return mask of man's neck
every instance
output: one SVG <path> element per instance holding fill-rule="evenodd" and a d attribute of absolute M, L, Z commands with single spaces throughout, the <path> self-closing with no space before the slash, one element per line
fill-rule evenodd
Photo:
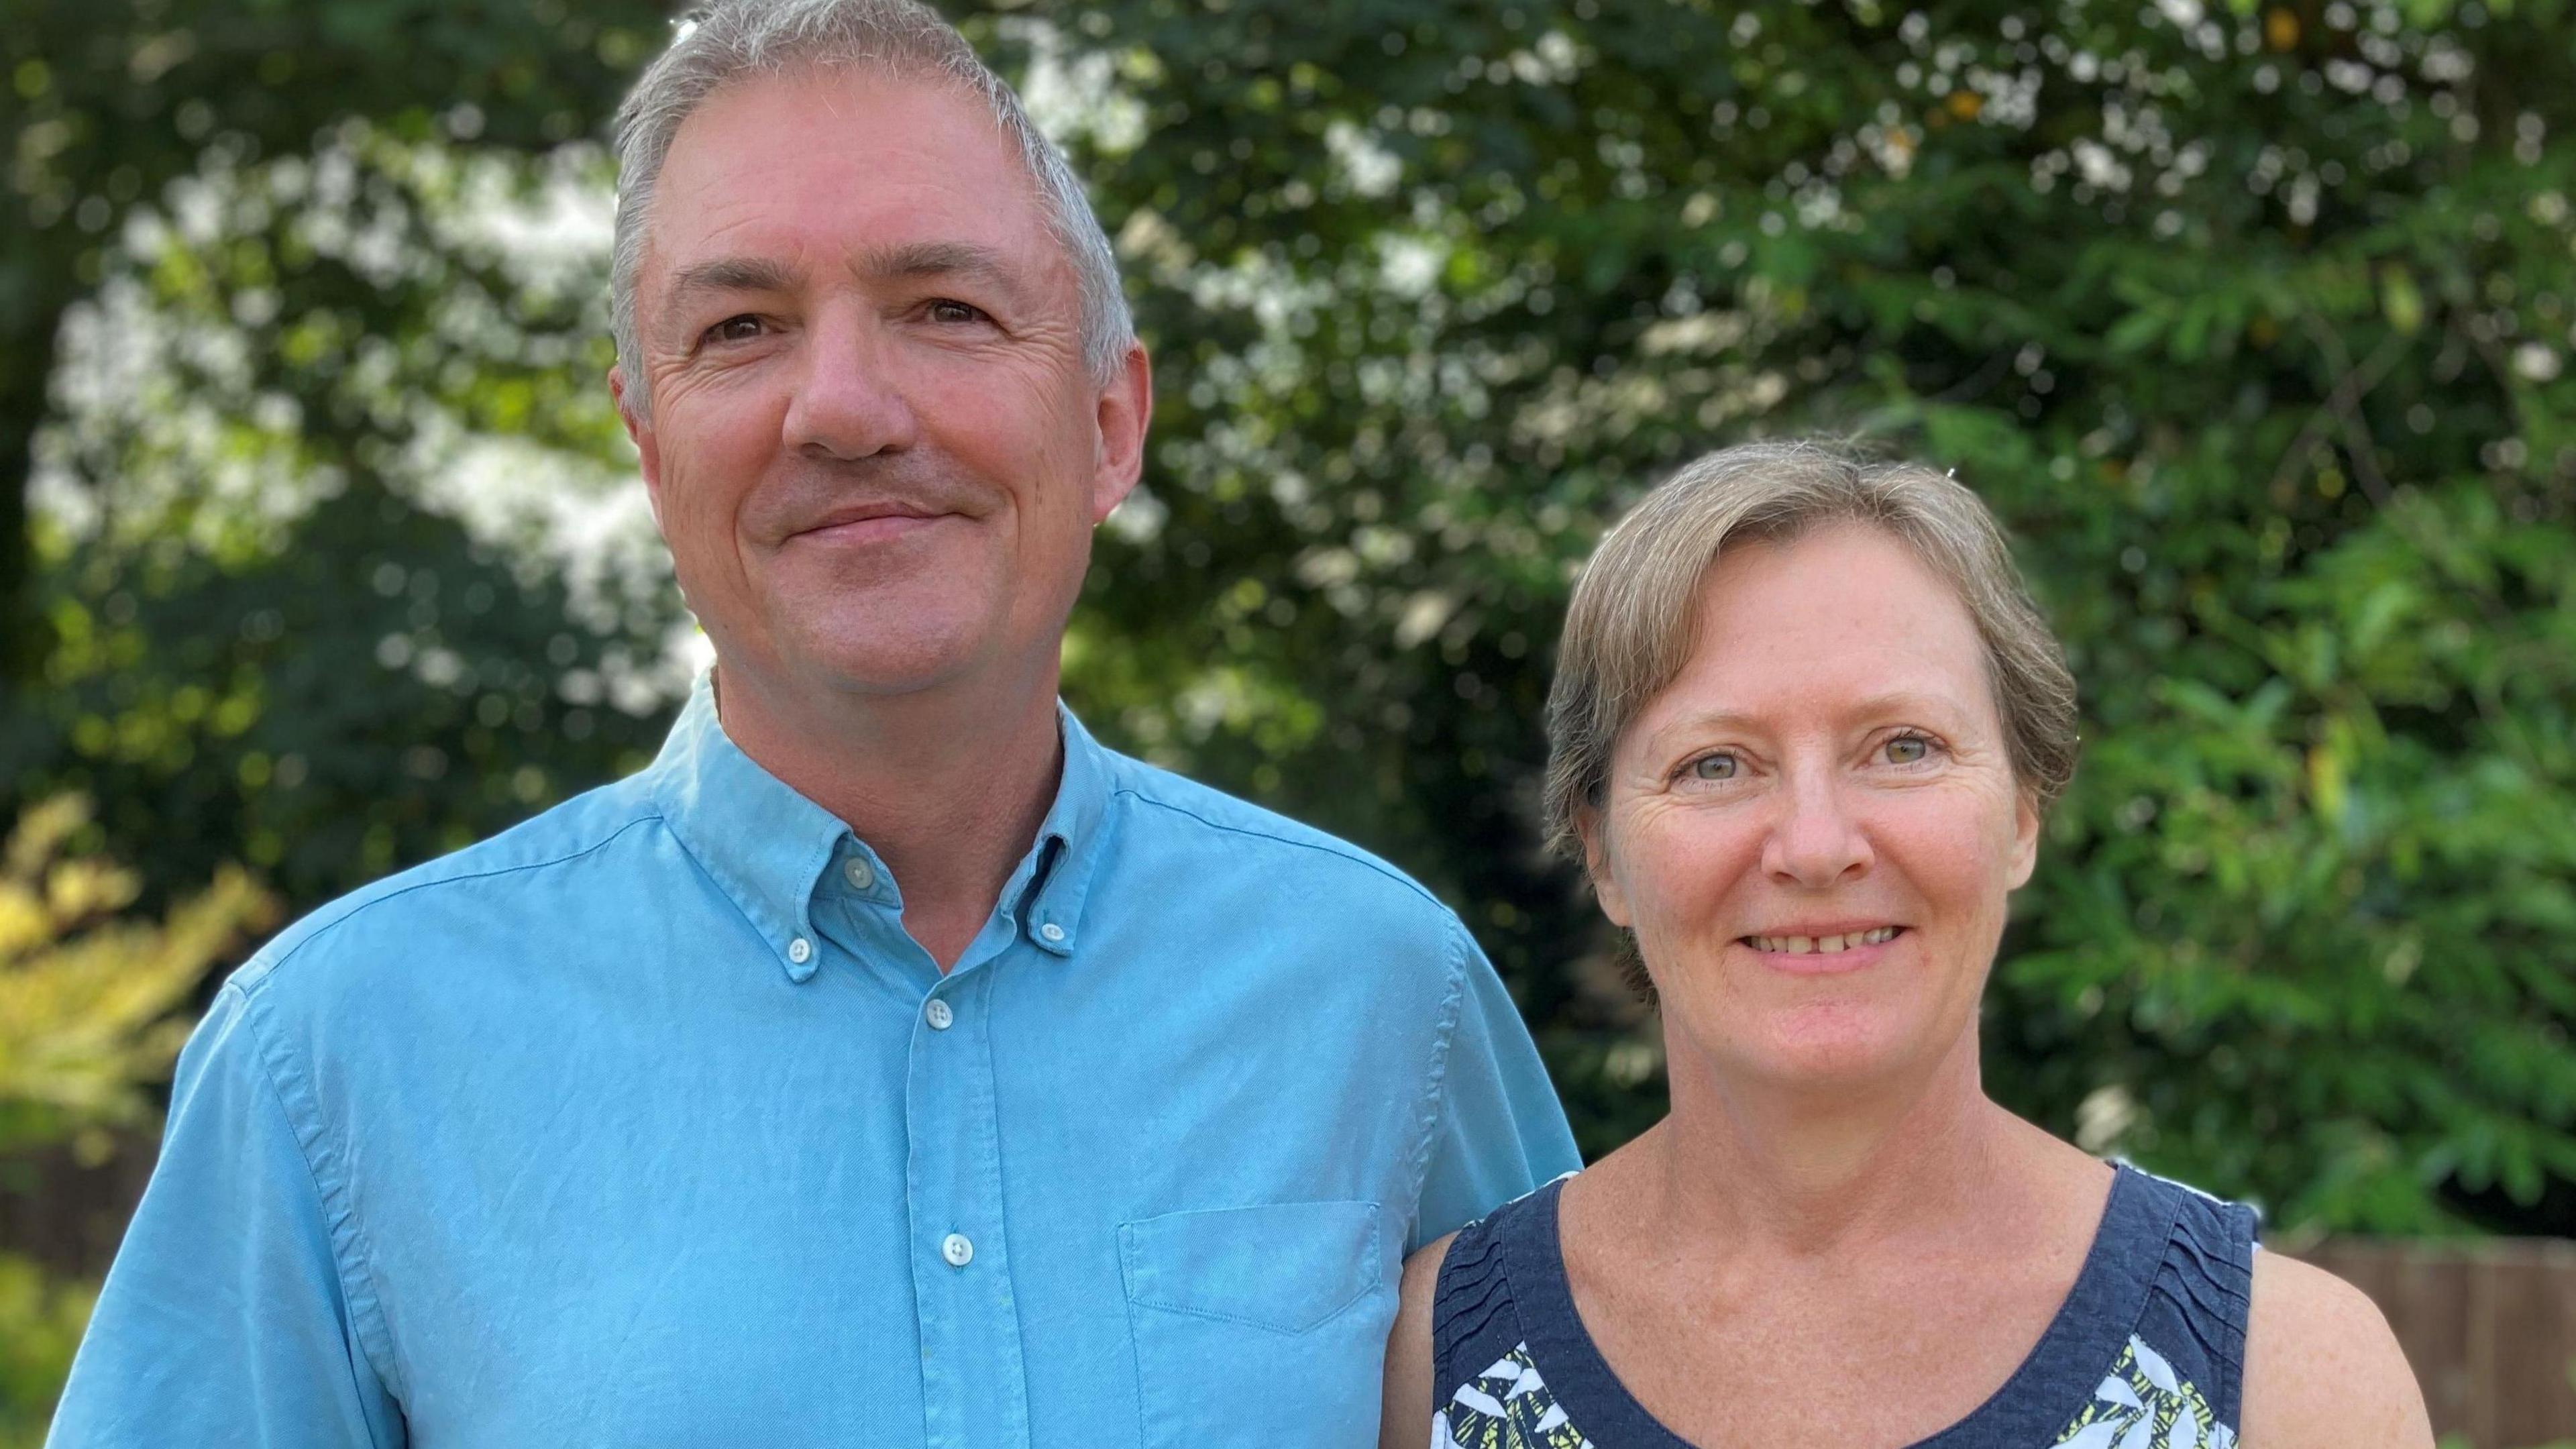
<path fill-rule="evenodd" d="M 1006 882 L 1030 847 L 1053 801 L 1061 774 L 1062 744 L 1055 712 L 1056 670 L 1051 661 L 1035 676 L 1000 686 L 937 688 L 896 696 L 833 695 L 819 701 L 801 692 L 769 689 L 755 672 L 719 670 L 720 719 L 728 738 L 772 774 L 849 825 L 881 858 L 903 894 L 905 927 L 944 972 L 954 966 L 987 920 Z"/>

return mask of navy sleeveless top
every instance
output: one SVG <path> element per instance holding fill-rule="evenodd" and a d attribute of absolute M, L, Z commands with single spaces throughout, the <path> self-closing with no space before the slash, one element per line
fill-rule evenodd
<path fill-rule="evenodd" d="M 2123 1165 L 2117 1172 L 2103 1219 L 2073 1288 L 2035 1348 L 1999 1390 L 1964 1419 L 1913 1449 L 2234 1449 L 2257 1219 L 2254 1211 Z M 1562 1177 L 1459 1232 L 1442 1263 L 1434 1297 L 1434 1449 L 1692 1449 L 1629 1396 L 1578 1319 L 1567 1280 L 1557 1224 Z"/>

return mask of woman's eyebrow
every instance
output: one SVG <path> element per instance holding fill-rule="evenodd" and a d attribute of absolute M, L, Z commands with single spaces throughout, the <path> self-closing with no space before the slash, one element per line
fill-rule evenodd
<path fill-rule="evenodd" d="M 1895 715 L 1951 715 L 1959 708 L 1955 702 L 1938 693 L 1900 690 L 1876 694 L 1855 702 L 1847 712 L 1856 717 Z"/>
<path fill-rule="evenodd" d="M 1660 758 L 1687 744 L 1696 746 L 1709 734 L 1759 735 L 1764 723 L 1758 715 L 1731 710 L 1713 709 L 1696 711 L 1663 724 L 1644 738 L 1644 749 L 1649 757 Z"/>
<path fill-rule="evenodd" d="M 1956 713 L 1958 706 L 1936 693 L 1898 689 L 1867 696 L 1835 711 L 1847 719 L 1914 716 L 1944 719 Z M 1771 727 L 1774 722 L 1759 712 L 1722 708 L 1690 712 L 1653 731 L 1652 740 L 1660 746 L 1673 739 L 1708 732 L 1758 733 Z"/>

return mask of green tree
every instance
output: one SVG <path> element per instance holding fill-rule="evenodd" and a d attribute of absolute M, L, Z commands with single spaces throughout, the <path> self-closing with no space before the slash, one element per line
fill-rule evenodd
<path fill-rule="evenodd" d="M 2570 13 L 2564 3 L 2067 5 L 1399 0 L 978 6 L 964 19 L 1075 148 L 1130 267 L 1162 397 L 1146 492 L 1112 523 L 1069 647 L 1068 693 L 1109 738 L 1348 833 L 1421 873 L 1468 914 L 1537 1025 L 1589 1148 L 1611 1146 L 1659 1111 L 1654 1032 L 1620 991 L 1580 882 L 1535 851 L 1532 818 L 1548 657 L 1571 571 L 1618 506 L 1691 453 L 1740 437 L 1833 430 L 1954 465 L 2013 525 L 2086 689 L 2088 758 L 2008 938 L 1987 1014 L 1990 1080 L 2055 1130 L 2267 1204 L 2285 1226 L 2576 1231 L 2576 997 L 2563 943 L 2576 909 L 2576 381 Z M 25 702 L 0 711 L 0 773 L 22 790 L 87 785 L 118 848 L 171 887 L 236 856 L 260 864 L 297 905 L 473 835 L 634 760 L 659 730 L 651 667 L 674 619 L 666 586 L 642 573 L 585 581 L 460 513 L 439 486 L 464 439 L 509 440 L 523 471 L 585 495 L 628 465 L 598 394 L 597 258 L 548 273 L 468 218 L 600 182 L 593 135 L 652 25 L 549 13 L 354 6 L 258 11 L 275 54 L 337 56 L 351 86 L 201 91 L 252 66 L 151 82 L 174 141 L 153 168 L 119 159 L 127 130 L 90 121 L 93 150 L 36 147 L 62 201 L 45 234 L 94 258 L 29 295 L 75 298 L 34 469 L 66 502 L 38 528 L 31 596 L 54 634 Z M 84 26 L 64 8 L 15 92 L 28 117 L 112 114 L 154 27 Z M 232 105 L 295 109 L 291 123 L 231 118 Z M 131 334 L 149 365 L 110 366 Z"/>
<path fill-rule="evenodd" d="M 0 677 L 26 678 L 42 660 L 41 615 L 30 606 L 26 498 L 31 441 L 45 409 L 64 310 L 102 277 L 103 239 L 138 205 L 157 202 L 170 182 L 193 173 L 210 143 L 252 154 L 305 154 L 321 132 L 351 117 L 370 117 L 418 134 L 442 119 L 497 146 L 532 148 L 592 132 L 636 63 L 659 42 L 667 7 L 631 0 L 433 3 L 429 0 L 141 0 L 108 7 L 71 0 L 13 0 L 0 35 L 0 133 L 12 139 L 8 189 L 19 223 L 0 231 Z"/>
<path fill-rule="evenodd" d="M 587 520 L 624 499 L 642 516 L 601 379 L 608 361 L 595 268 L 555 268 L 526 236 L 475 229 L 475 220 L 537 207 L 603 175 L 596 149 L 565 151 L 551 167 L 512 163 L 506 150 L 461 151 L 453 112 L 424 140 L 405 122 L 342 121 L 298 152 L 264 159 L 248 139 L 219 133 L 150 212 L 137 212 L 99 254 L 99 287 L 66 313 L 54 378 L 61 406 L 36 446 L 37 475 L 63 504 L 32 527 L 33 606 L 50 643 L 27 689 L 0 716 L 0 774 L 28 792 L 73 787 L 102 802 L 104 823 L 158 895 L 232 858 L 261 869 L 300 910 L 397 867 L 465 844 L 649 756 L 668 714 L 667 646 L 682 617 L 665 574 L 598 551 L 572 572 L 539 541 L 548 513 Z M 471 526 L 442 501 L 523 478 L 526 510 Z"/>
<path fill-rule="evenodd" d="M 143 1126 L 155 1113 L 150 1087 L 163 1080 L 190 1024 L 183 1010 L 205 973 L 249 935 L 275 925 L 274 902 L 239 869 L 223 870 L 208 889 L 158 921 L 120 917 L 141 888 L 133 871 L 66 849 L 89 822 L 87 802 L 67 795 L 34 807 L 19 820 L 0 857 L 0 1153 L 13 1157 L 64 1142 L 84 1157 L 99 1158 L 112 1149 L 113 1133 Z M 90 1292 L 14 1255 L 0 1253 L 0 1445 L 39 1442 L 89 1308 Z"/>
<path fill-rule="evenodd" d="M 1618 505 L 1686 455 L 1742 435 L 1842 431 L 1955 466 L 2013 525 L 2084 683 L 2090 756 L 2008 940 L 1987 1016 L 1990 1076 L 2003 1096 L 2054 1128 L 2267 1204 L 2285 1224 L 2418 1232 L 2475 1223 L 2576 1232 L 2576 982 L 2565 947 L 2576 855 L 2576 386 L 2564 368 L 2576 306 L 2566 6 L 2259 5 L 1446 4 L 1137 3 L 1087 6 L 1052 34 L 1004 22 L 1032 56 L 1078 44 L 1117 94 L 1081 119 L 1081 147 L 1138 270 L 1163 382 L 1153 516 L 1106 551 L 1074 684 L 1121 737 L 1375 842 L 1465 902 L 1543 1031 L 1589 1146 L 1607 1147 L 1655 1111 L 1637 1038 L 1597 981 L 1602 935 L 1570 879 L 1531 852 L 1539 699 L 1570 569 Z"/>

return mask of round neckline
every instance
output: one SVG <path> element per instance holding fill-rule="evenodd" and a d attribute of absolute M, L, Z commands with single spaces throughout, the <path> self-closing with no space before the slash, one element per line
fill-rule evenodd
<path fill-rule="evenodd" d="M 2173 1224 L 2157 1225 L 2157 1198 L 2145 1173 L 2117 1163 L 2112 1186 L 2080 1272 L 2037 1342 L 2001 1385 L 1966 1416 L 1906 1449 L 1983 1449 L 1996 1444 L 2045 1443 L 2074 1418 L 2126 1343 L 2146 1302 Z M 1510 1235 L 1503 1245 L 1514 1285 L 1526 1285 L 1531 1311 L 1523 1318 L 1529 1349 L 1556 1403 L 1591 1443 L 1630 1449 L 1700 1449 L 1662 1423 L 1629 1392 L 1584 1326 L 1566 1274 L 1559 1203 L 1570 1174 L 1547 1185 L 1532 1202 L 1525 1233 Z M 2119 1251 L 2122 1245 L 2152 1240 L 2158 1252 Z"/>

